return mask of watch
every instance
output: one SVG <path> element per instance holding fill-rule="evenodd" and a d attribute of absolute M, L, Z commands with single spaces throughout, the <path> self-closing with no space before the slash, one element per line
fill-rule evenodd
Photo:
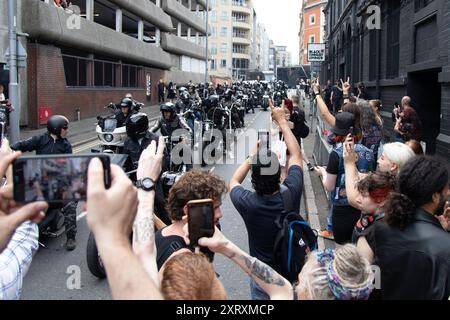
<path fill-rule="evenodd" d="M 155 182 L 150 178 L 143 178 L 145 179 L 137 180 L 136 185 L 137 188 L 148 192 L 151 191 L 155 190 Z"/>

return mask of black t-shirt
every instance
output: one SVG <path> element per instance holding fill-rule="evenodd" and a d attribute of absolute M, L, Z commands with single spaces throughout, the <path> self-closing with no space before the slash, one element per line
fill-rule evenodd
<path fill-rule="evenodd" d="M 250 255 L 255 257 L 274 268 L 273 257 L 273 249 L 276 235 L 279 229 L 275 224 L 275 220 L 282 212 L 284 208 L 283 201 L 280 193 L 270 196 L 260 196 L 253 192 L 245 189 L 241 186 L 237 186 L 231 192 L 230 196 L 234 205 L 244 220 L 248 234 Z M 291 195 L 294 200 L 293 207 L 299 212 L 301 198 L 303 186 L 303 174 L 302 169 L 298 166 L 292 166 L 289 170 L 288 175 L 284 182 L 290 191 Z"/>
<path fill-rule="evenodd" d="M 339 173 L 339 156 L 337 152 L 333 150 L 330 155 L 329 158 L 327 168 L 327 173 L 335 175 L 338 175 Z"/>

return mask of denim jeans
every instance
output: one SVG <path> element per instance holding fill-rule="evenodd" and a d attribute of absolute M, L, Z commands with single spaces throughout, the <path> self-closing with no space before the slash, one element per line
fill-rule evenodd
<path fill-rule="evenodd" d="M 250 279 L 250 286 L 251 296 L 252 300 L 270 300 L 270 298 L 264 290 L 260 288 L 260 286 L 252 279 Z"/>

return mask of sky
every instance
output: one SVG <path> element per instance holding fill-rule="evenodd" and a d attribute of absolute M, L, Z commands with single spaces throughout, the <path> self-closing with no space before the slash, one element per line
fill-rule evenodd
<path fill-rule="evenodd" d="M 300 26 L 299 16 L 301 7 L 302 0 L 253 0 L 253 2 L 259 22 L 263 23 L 265 27 L 270 39 L 274 41 L 275 45 L 286 45 L 288 49 L 292 54 L 293 65 L 298 64 L 299 46 L 299 39 L 298 34 Z"/>

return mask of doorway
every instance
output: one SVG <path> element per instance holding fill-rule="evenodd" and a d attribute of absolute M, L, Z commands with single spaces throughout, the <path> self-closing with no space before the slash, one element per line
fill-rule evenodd
<path fill-rule="evenodd" d="M 436 140 L 440 132 L 441 108 L 441 85 L 438 80 L 438 76 L 440 69 L 428 70 L 424 72 L 408 73 L 408 83 L 407 90 L 408 94 L 412 99 L 412 105 L 416 110 L 422 122 L 423 130 L 422 139 L 426 144 L 426 153 L 433 156 L 436 152 Z"/>

